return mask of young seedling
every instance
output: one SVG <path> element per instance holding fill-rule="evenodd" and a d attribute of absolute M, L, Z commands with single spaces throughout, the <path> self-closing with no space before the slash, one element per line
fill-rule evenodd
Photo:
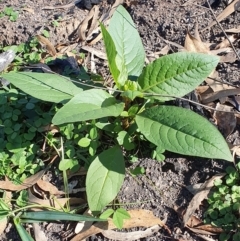
<path fill-rule="evenodd" d="M 73 133 L 73 139 L 77 141 L 80 150 L 87 149 L 89 154 L 83 153 L 82 160 L 86 159 L 88 169 L 86 181 L 86 188 L 89 207 L 94 214 L 98 214 L 115 198 L 121 187 L 125 176 L 125 159 L 133 158 L 138 149 L 153 151 L 154 156 L 160 160 L 164 159 L 163 154 L 165 150 L 186 155 L 220 159 L 232 161 L 232 157 L 226 142 L 218 130 L 208 120 L 189 110 L 171 105 L 171 102 L 166 102 L 185 95 L 193 90 L 208 76 L 217 65 L 219 58 L 215 56 L 195 53 L 177 53 L 162 57 L 145 66 L 144 67 L 145 52 L 139 35 L 129 14 L 123 7 L 119 6 L 116 10 L 110 22 L 108 30 L 101 24 L 101 28 L 110 70 L 114 83 L 114 88 L 110 89 L 103 86 L 84 86 L 84 82 L 78 81 L 76 85 L 70 79 L 52 74 L 17 72 L 2 74 L 10 83 L 28 94 L 45 102 L 47 101 L 55 103 L 60 107 L 52 119 L 52 123 L 60 127 L 62 131 L 71 133 L 78 125 L 79 133 Z"/>
<path fill-rule="evenodd" d="M 5 7 L 3 11 L 4 12 L 0 12 L 0 18 L 6 16 L 8 16 L 10 21 L 15 22 L 17 20 L 18 16 L 18 12 L 17 11 L 13 11 L 15 10 L 11 7 Z"/>

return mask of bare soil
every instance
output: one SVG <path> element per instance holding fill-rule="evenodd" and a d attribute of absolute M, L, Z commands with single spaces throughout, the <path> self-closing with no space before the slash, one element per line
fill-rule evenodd
<path fill-rule="evenodd" d="M 132 166 L 137 166 L 144 167 L 147 174 L 139 177 L 133 177 L 127 174 L 125 181 L 119 196 L 119 201 L 127 203 L 137 203 L 133 206 L 129 206 L 129 208 L 135 207 L 152 210 L 156 216 L 165 221 L 167 225 L 174 234 L 171 238 L 166 231 L 161 230 L 153 236 L 142 240 L 167 240 L 183 240 L 194 241 L 203 240 L 182 226 L 181 220 L 175 210 L 176 206 L 186 208 L 193 196 L 188 190 L 186 186 L 205 181 L 216 173 L 223 172 L 226 166 L 225 161 L 208 160 L 200 158 L 175 155 L 168 153 L 165 161 L 160 163 L 155 160 L 147 159 L 141 159 Z M 126 7 L 135 22 L 138 29 L 148 56 L 162 50 L 168 43 L 173 53 L 178 49 L 168 41 L 179 44 L 183 46 L 187 30 L 193 32 L 194 24 L 198 21 L 200 31 L 207 26 L 214 19 L 208 8 L 205 0 L 192 1 L 186 6 L 181 5 L 188 1 L 178 0 L 140 0 L 136 1 L 129 1 L 133 3 Z M 12 6 L 15 10 L 19 11 L 19 16 L 16 22 L 9 21 L 7 16 L 0 19 L 0 44 L 5 46 L 28 41 L 28 39 L 46 29 L 50 31 L 51 40 L 53 44 L 70 42 L 69 33 L 65 31 L 58 32 L 51 24 L 53 20 L 60 16 L 67 22 L 76 19 L 80 22 L 87 16 L 88 11 L 82 8 L 80 4 L 67 8 L 59 9 L 59 8 L 44 10 L 43 7 L 66 4 L 66 1 L 50 0 L 46 1 L 30 0 L 21 1 L 13 0 L 4 1 L 0 1 L 0 11 L 6 6 Z M 232 83 L 239 83 L 240 71 L 240 62 L 237 60 L 231 63 L 220 63 L 217 69 L 220 79 Z M 63 235 L 67 228 L 65 224 L 52 224 L 50 228 L 47 224 L 43 224 L 43 229 L 47 236 L 49 241 L 64 240 Z M 224 34 L 217 24 L 211 28 L 201 33 L 201 37 L 204 42 L 219 43 L 224 38 Z M 229 29 L 239 26 L 240 12 L 236 11 L 221 22 L 224 29 Z M 17 241 L 20 240 L 10 223 L 4 234 L 0 236 L 0 240 L 4 241 L 11 240 Z M 214 1 L 217 3 L 213 7 L 213 11 L 217 15 L 225 9 L 224 1 Z M 232 143 L 239 143 L 239 125 L 229 138 Z M 106 12 L 110 4 L 105 0 L 100 3 L 100 13 Z M 108 240 L 100 234 L 87 239 L 90 240 Z M 240 45 L 238 41 L 235 47 L 240 55 Z M 100 43 L 97 48 L 102 49 L 102 44 Z M 104 66 L 101 59 L 99 65 Z M 81 48 L 81 43 L 79 43 L 78 50 Z M 218 236 L 212 239 L 218 240 Z"/>

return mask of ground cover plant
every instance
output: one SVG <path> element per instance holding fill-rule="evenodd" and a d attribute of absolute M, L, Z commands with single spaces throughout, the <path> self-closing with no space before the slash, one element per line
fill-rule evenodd
<path fill-rule="evenodd" d="M 97 85 L 87 89 L 83 82 L 53 74 L 22 72 L 12 72 L 1 75 L 11 83 L 11 84 L 32 97 L 45 102 L 54 102 L 56 113 L 52 119 L 52 123 L 68 136 L 63 145 L 69 148 L 61 158 L 59 169 L 63 171 L 70 169 L 74 172 L 79 166 L 79 160 L 83 161 L 88 170 L 86 182 L 87 194 L 89 207 L 94 214 L 99 214 L 116 196 L 122 185 L 125 173 L 125 159 L 133 160 L 134 154 L 139 148 L 151 146 L 156 159 L 163 160 L 165 150 L 182 154 L 219 159 L 232 160 L 231 154 L 225 140 L 215 127 L 202 117 L 188 110 L 170 105 L 169 101 L 177 97 L 183 96 L 191 91 L 203 81 L 211 72 L 218 62 L 218 57 L 203 54 L 183 53 L 172 54 L 158 59 L 144 67 L 145 54 L 140 38 L 132 20 L 124 8 L 120 6 L 112 17 L 108 30 L 101 24 L 101 28 L 108 58 L 109 68 L 115 84 L 115 89 Z M 77 154 L 72 146 L 77 147 L 81 151 Z M 111 209 L 109 215 L 114 214 Z"/>
<path fill-rule="evenodd" d="M 211 224 L 214 226 L 222 228 L 224 232 L 220 233 L 219 240 L 221 241 L 232 240 L 236 241 L 240 239 L 239 220 L 239 214 L 240 202 L 239 204 L 240 196 L 240 178 L 239 176 L 240 164 L 239 161 L 235 167 L 229 166 L 226 170 L 226 174 L 224 178 L 215 180 L 214 187 L 211 194 L 208 199 L 209 206 L 205 214 L 205 223 Z"/>
<path fill-rule="evenodd" d="M 14 21 L 13 22 L 17 20 L 18 16 L 18 12 L 16 11 L 11 7 L 5 7 L 1 13 L 0 11 L 0 18 L 5 17 L 3 16 L 8 16 L 10 21 Z"/>

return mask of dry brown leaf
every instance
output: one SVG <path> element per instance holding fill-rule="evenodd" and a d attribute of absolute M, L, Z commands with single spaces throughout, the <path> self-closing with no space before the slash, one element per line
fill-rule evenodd
<path fill-rule="evenodd" d="M 238 155 L 236 156 L 240 156 L 240 146 L 238 145 L 234 145 L 230 143 L 228 143 L 228 145 L 231 150 L 232 152 L 233 150 L 233 156 Z"/>
<path fill-rule="evenodd" d="M 218 62 L 225 63 L 234 63 L 237 59 L 236 54 L 234 52 L 230 52 L 230 53 L 225 54 L 227 55 L 221 56 L 220 57 L 220 61 Z"/>
<path fill-rule="evenodd" d="M 86 40 L 86 39 L 92 32 L 97 26 L 97 21 L 99 13 L 99 8 L 96 4 L 90 11 L 87 16 L 81 23 L 79 26 L 77 31 L 79 39 L 82 41 Z M 91 25 L 89 28 L 89 23 L 91 23 Z"/>
<path fill-rule="evenodd" d="M 199 206 L 204 199 L 206 199 L 209 192 L 213 186 L 215 180 L 223 177 L 226 174 L 219 174 L 212 177 L 212 178 L 208 180 L 204 183 L 199 191 L 198 191 L 189 204 L 187 209 L 184 215 L 183 216 L 183 220 L 184 226 L 186 226 L 190 218 L 193 214 L 195 211 Z"/>
<path fill-rule="evenodd" d="M 7 226 L 8 222 L 7 218 L 6 217 L 1 219 L 0 220 L 0 235 L 3 234 Z"/>
<path fill-rule="evenodd" d="M 26 7 L 25 7 L 21 10 L 26 11 L 32 14 L 35 14 L 34 9 Z"/>
<path fill-rule="evenodd" d="M 225 30 L 226 33 L 240 33 L 240 26 L 236 27 L 238 28 L 233 28 Z"/>
<path fill-rule="evenodd" d="M 185 40 L 184 48 L 188 51 L 190 52 L 207 53 L 209 54 L 210 52 L 209 48 L 203 43 L 200 39 L 196 38 L 193 36 L 188 32 L 187 33 Z"/>
<path fill-rule="evenodd" d="M 78 43 L 74 43 L 70 45 L 63 44 L 59 44 L 56 46 L 56 50 L 57 49 L 59 53 L 63 54 L 73 51 L 78 45 Z"/>
<path fill-rule="evenodd" d="M 33 223 L 32 226 L 33 224 L 33 229 L 35 240 L 36 241 L 45 241 L 49 238 L 47 238 L 45 233 L 40 226 L 40 224 L 38 223 Z"/>
<path fill-rule="evenodd" d="M 114 240 L 126 241 L 130 241 L 139 239 L 148 237 L 153 235 L 159 231 L 161 227 L 159 225 L 155 225 L 155 226 L 148 228 L 147 229 L 143 231 L 127 232 L 118 232 L 110 230 L 104 231 L 102 231 L 102 233 L 106 238 Z"/>
<path fill-rule="evenodd" d="M 217 71 L 213 71 L 211 74 L 211 76 L 210 76 L 211 78 L 206 78 L 205 82 L 206 80 L 206 82 L 214 92 L 224 89 L 228 89 L 228 85 L 224 84 L 226 85 L 224 85 L 220 82 L 213 80 L 218 78 L 218 73 Z"/>
<path fill-rule="evenodd" d="M 167 55 L 170 50 L 170 46 L 168 44 L 164 46 L 159 52 L 155 52 L 154 54 L 158 55 L 158 57 L 161 55 Z"/>
<path fill-rule="evenodd" d="M 98 37 L 96 37 L 89 42 L 88 43 L 89 46 L 95 45 L 96 43 L 102 39 L 102 33 L 101 32 L 96 36 Z"/>
<path fill-rule="evenodd" d="M 147 55 L 145 59 L 145 61 L 147 64 L 153 61 L 161 56 L 166 55 L 167 55 L 170 50 L 170 46 L 167 44 L 159 51 L 148 54 Z"/>
<path fill-rule="evenodd" d="M 123 228 L 144 227 L 148 228 L 155 225 L 159 225 L 163 227 L 169 232 L 171 231 L 166 227 L 166 226 L 159 218 L 155 217 L 151 211 L 145 210 L 140 210 L 129 210 L 128 212 L 132 218 L 125 220 L 124 219 Z M 71 241 L 76 241 L 84 239 L 94 234 L 96 234 L 105 230 L 109 230 L 117 228 L 116 227 L 113 223 L 111 219 L 109 219 L 108 222 L 98 222 L 93 225 L 88 229 L 85 231 L 80 233 L 74 237 Z"/>
<path fill-rule="evenodd" d="M 38 131 L 41 132 L 46 132 L 47 131 L 53 133 L 51 134 L 59 133 L 60 130 L 59 127 L 55 126 L 56 125 L 48 124 L 50 125 L 43 126 L 38 128 Z"/>
<path fill-rule="evenodd" d="M 230 46 L 230 42 L 233 43 L 238 39 L 237 35 L 232 35 L 228 37 L 228 40 L 227 38 L 225 39 L 214 48 L 216 49 L 220 49 L 225 48 Z"/>
<path fill-rule="evenodd" d="M 67 172 L 68 178 L 69 179 L 75 176 L 80 176 L 88 174 L 87 173 L 86 169 L 83 167 L 81 167 L 77 172 L 73 173 Z"/>
<path fill-rule="evenodd" d="M 204 240 L 209 241 L 214 241 L 217 239 L 213 239 L 209 237 L 199 234 L 196 234 L 196 235 Z"/>
<path fill-rule="evenodd" d="M 228 89 L 234 89 L 236 88 L 230 85 L 226 84 L 225 84 L 219 81 L 214 80 L 217 79 L 218 79 L 218 73 L 219 72 L 215 71 L 211 73 L 211 74 L 205 81 L 209 86 L 212 90 L 213 91 L 204 92 L 206 93 L 201 94 L 201 102 L 205 104 L 212 102 L 213 101 L 208 101 L 207 103 L 206 99 L 208 99 L 210 97 L 215 95 L 214 92 L 216 92 Z M 218 99 L 220 100 L 220 103 L 225 103 L 226 101 L 227 96 L 222 96 L 218 95 Z"/>
<path fill-rule="evenodd" d="M 214 55 L 222 54 L 225 53 L 229 53 L 233 52 L 232 48 L 231 47 L 228 47 L 220 49 L 215 49 L 211 50 L 211 54 Z"/>
<path fill-rule="evenodd" d="M 215 235 L 213 234 L 218 234 L 223 232 L 223 229 L 212 225 L 210 224 L 206 224 L 202 225 L 197 226 L 199 227 L 194 227 L 200 231 L 198 233 L 202 233 L 203 234 L 201 231 L 204 231 L 209 233 L 210 234 Z"/>
<path fill-rule="evenodd" d="M 207 95 L 208 97 L 208 95 L 213 93 L 213 90 L 207 85 L 203 86 L 198 86 L 195 90 L 196 93 L 199 101 L 201 104 L 203 99 L 204 100 Z M 215 108 L 215 103 L 213 102 L 209 102 L 211 103 L 204 104 L 210 107 L 211 107 Z M 212 113 L 214 111 L 210 110 L 208 110 Z"/>
<path fill-rule="evenodd" d="M 53 207 L 61 210 L 69 200 L 70 205 L 81 205 L 87 202 L 84 199 L 80 198 L 62 198 L 44 199 L 40 199 L 33 195 L 33 194 L 29 189 L 28 193 L 29 197 L 29 202 L 32 203 L 38 204 L 42 206 L 49 207 Z M 38 208 L 30 208 L 33 210 L 37 210 L 41 209 L 40 207 Z"/>
<path fill-rule="evenodd" d="M 201 222 L 203 221 L 198 218 L 192 215 L 189 219 L 186 227 L 193 231 L 194 233 L 203 234 L 215 235 L 220 233 L 224 231 L 220 228 L 213 226 L 209 224 L 204 224 Z"/>
<path fill-rule="evenodd" d="M 4 191 L 3 198 L 2 198 L 5 204 L 6 203 L 11 210 L 12 207 L 11 200 L 12 196 L 12 192 L 10 192 Z M 7 217 L 3 217 L 5 218 L 0 219 L 0 235 L 3 234 L 7 226 L 8 222 L 8 221 Z"/>
<path fill-rule="evenodd" d="M 56 50 L 53 45 L 48 39 L 41 35 L 37 35 L 36 37 L 41 44 L 45 45 L 50 55 L 54 57 L 56 54 L 57 53 Z"/>
<path fill-rule="evenodd" d="M 60 195 L 65 194 L 65 192 L 58 190 L 58 188 L 52 184 L 48 182 L 41 179 L 39 180 L 38 180 L 37 184 L 39 188 L 46 192 L 48 192 L 52 195 Z"/>
<path fill-rule="evenodd" d="M 124 1 L 122 0 L 115 0 L 115 1 L 110 10 L 106 13 L 102 15 L 99 19 L 94 17 L 91 24 L 90 28 L 87 34 L 87 36 L 85 36 L 84 31 L 78 31 L 78 34 L 80 39 L 80 41 L 83 36 L 83 40 L 88 41 L 88 45 L 95 45 L 102 37 L 102 35 L 98 26 L 98 22 L 102 22 L 106 27 L 108 24 L 109 20 L 113 14 L 116 9 L 119 5 L 124 3 Z M 88 28 L 87 27 L 87 26 L 83 26 L 83 30 Z M 87 23 L 91 18 L 90 17 L 90 19 L 86 19 Z M 96 35 L 93 39 L 93 34 Z M 97 16 L 96 14 L 95 16 Z"/>
<path fill-rule="evenodd" d="M 67 41 L 68 43 L 70 39 L 72 41 L 76 40 L 77 36 L 77 30 L 81 22 L 76 18 L 71 18 L 70 20 L 62 21 L 60 22 L 58 27 L 51 31 L 50 35 L 51 41 L 55 45 L 60 44 L 58 43 L 63 43 L 66 45 Z M 53 36 L 57 36 L 57 40 L 53 38 L 55 37 Z"/>
<path fill-rule="evenodd" d="M 221 103 L 217 103 L 216 107 L 216 111 L 214 111 L 213 117 L 214 117 L 216 125 L 217 125 L 221 132 L 224 136 L 226 138 L 232 133 L 235 128 L 237 123 L 236 118 L 233 111 L 233 108 L 229 106 L 220 104 Z M 228 111 L 228 113 L 226 112 L 222 112 L 224 111 Z"/>
<path fill-rule="evenodd" d="M 239 8 L 240 1 L 238 0 L 234 0 L 233 2 L 224 9 L 222 13 L 219 14 L 216 18 L 218 22 L 220 22 L 235 11 L 236 10 Z M 210 26 L 208 26 L 201 31 L 203 31 L 210 28 L 216 24 L 217 23 L 215 20 L 213 21 L 208 25 Z"/>
<path fill-rule="evenodd" d="M 95 48 L 88 46 L 83 46 L 80 48 L 98 57 L 99 58 L 106 60 L 107 60 L 107 58 L 106 53 L 103 52 Z"/>
<path fill-rule="evenodd" d="M 233 95 L 237 95 L 240 94 L 240 89 L 238 88 L 236 89 L 226 89 L 211 93 L 204 96 L 204 98 L 202 98 L 202 103 L 205 104 L 212 102 L 219 99 Z"/>
<path fill-rule="evenodd" d="M 20 191 L 28 188 L 34 185 L 43 175 L 45 171 L 46 170 L 43 170 L 39 172 L 28 178 L 24 180 L 22 184 L 17 185 L 12 182 L 8 180 L 4 181 L 0 181 L 0 185 L 1 189 L 5 190 L 14 191 Z"/>
<path fill-rule="evenodd" d="M 218 232 L 214 233 L 203 229 L 195 228 L 196 227 L 192 228 L 187 226 L 188 230 L 189 229 L 193 232 L 197 234 L 212 235 L 216 235 L 222 232 L 222 229 L 221 232 Z M 217 227 L 216 230 L 214 231 L 217 231 Z M 218 231 L 220 231 L 219 229 Z"/>

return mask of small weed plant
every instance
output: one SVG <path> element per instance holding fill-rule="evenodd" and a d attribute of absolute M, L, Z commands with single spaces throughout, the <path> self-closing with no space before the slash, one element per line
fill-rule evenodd
<path fill-rule="evenodd" d="M 156 159 L 163 160 L 165 150 L 182 154 L 209 158 L 224 159 L 232 162 L 232 157 L 226 142 L 218 130 L 204 118 L 189 110 L 171 105 L 169 101 L 185 95 L 193 90 L 211 73 L 218 63 L 218 57 L 209 55 L 194 53 L 177 53 L 162 57 L 145 66 L 145 52 L 139 35 L 129 14 L 123 7 L 119 6 L 116 10 L 110 22 L 108 30 L 101 24 L 101 29 L 106 50 L 110 72 L 114 83 L 114 88 L 109 88 L 99 83 L 86 86 L 86 82 L 49 73 L 13 72 L 2 74 L 3 78 L 8 80 L 11 84 L 32 97 L 41 101 L 54 103 L 56 112 L 51 120 L 53 125 L 58 126 L 66 137 L 64 145 L 67 149 L 61 159 L 59 168 L 64 171 L 68 169 L 76 170 L 83 161 L 88 170 L 86 180 L 86 189 L 89 207 L 94 214 L 100 214 L 106 206 L 114 200 L 120 189 L 124 180 L 125 172 L 125 160 L 136 160 L 138 151 L 151 150 Z M 120 209 L 110 210 L 104 216 L 128 218 L 127 214 Z M 118 227 L 122 226 L 119 218 Z"/>
<path fill-rule="evenodd" d="M 8 16 L 10 21 L 15 22 L 17 20 L 18 16 L 18 12 L 17 11 L 13 11 L 15 10 L 11 7 L 5 7 L 1 13 L 0 11 L 0 18 L 5 17 L 3 16 Z"/>
<path fill-rule="evenodd" d="M 240 219 L 239 215 L 240 205 L 240 177 L 239 173 L 240 169 L 240 163 L 239 161 L 235 168 L 231 166 L 227 167 L 225 177 L 222 179 L 217 179 L 214 184 L 215 186 L 208 200 L 209 206 L 205 214 L 205 222 L 221 228 L 225 231 L 220 234 L 219 240 L 224 241 L 231 240 L 236 241 L 240 240 Z"/>
<path fill-rule="evenodd" d="M 7 46 L 3 48 L 0 48 L 0 50 L 5 51 L 11 50 L 15 52 L 16 56 L 11 66 L 12 70 L 15 71 L 19 70 L 22 65 L 26 64 L 32 64 L 39 63 L 39 62 L 41 59 L 41 55 L 43 51 L 41 47 L 37 38 L 31 38 L 29 42 L 25 43 L 22 43 L 18 45 Z"/>

